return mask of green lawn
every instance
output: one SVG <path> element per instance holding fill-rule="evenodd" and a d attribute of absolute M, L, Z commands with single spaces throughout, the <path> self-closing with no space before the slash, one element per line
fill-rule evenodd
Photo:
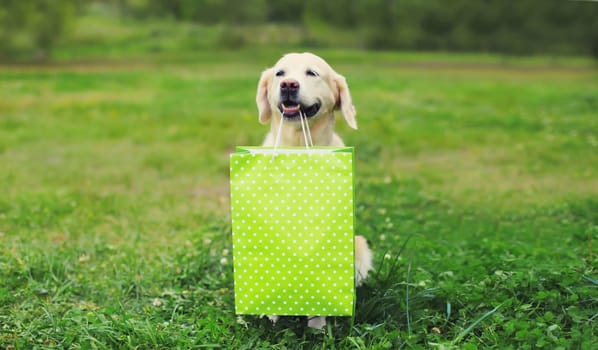
<path fill-rule="evenodd" d="M 0 66 L 0 348 L 230 348 L 234 349 L 347 348 L 504 348 L 591 349 L 598 347 L 598 261 L 598 71 L 585 64 L 539 58 L 508 61 L 492 56 L 373 53 L 333 50 L 317 51 L 347 77 L 358 112 L 359 131 L 351 130 L 339 120 L 338 131 L 357 151 L 357 232 L 366 236 L 374 247 L 377 273 L 358 293 L 359 304 L 354 322 L 346 318 L 330 319 L 323 335 L 304 328 L 304 320 L 289 318 L 272 327 L 265 319 L 234 316 L 228 204 L 228 154 L 238 145 L 258 145 L 268 129 L 257 122 L 255 90 L 260 71 L 277 60 L 282 50 L 145 55 L 69 62 L 69 48 L 59 52 L 60 63 L 48 66 Z"/>

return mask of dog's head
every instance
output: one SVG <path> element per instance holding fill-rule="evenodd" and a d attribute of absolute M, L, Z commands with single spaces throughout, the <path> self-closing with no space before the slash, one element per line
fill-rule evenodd
<path fill-rule="evenodd" d="M 259 121 L 264 124 L 270 121 L 273 114 L 280 115 L 286 120 L 298 122 L 302 113 L 309 119 L 315 119 L 321 116 L 330 115 L 336 109 L 340 109 L 344 118 L 350 127 L 357 129 L 357 123 L 355 117 L 355 109 L 352 103 L 351 96 L 345 78 L 333 70 L 322 58 L 310 53 L 291 53 L 284 56 L 272 67 L 267 69 L 262 73 L 258 86 L 256 100 L 259 112 Z"/>

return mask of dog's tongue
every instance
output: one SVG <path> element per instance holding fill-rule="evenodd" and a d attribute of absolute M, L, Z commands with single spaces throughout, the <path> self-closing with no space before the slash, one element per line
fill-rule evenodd
<path fill-rule="evenodd" d="M 283 113 L 289 113 L 291 114 L 296 113 L 299 111 L 300 107 L 299 105 L 292 106 L 288 106 L 282 105 Z"/>

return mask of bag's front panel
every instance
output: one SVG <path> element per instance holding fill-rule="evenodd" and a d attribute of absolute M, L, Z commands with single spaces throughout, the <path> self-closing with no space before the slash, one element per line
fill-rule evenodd
<path fill-rule="evenodd" d="M 233 247 L 236 311 L 240 314 L 306 315 L 351 315 L 353 311 L 354 283 L 352 153 L 302 154 L 281 154 L 273 157 L 266 154 L 235 154 L 231 156 L 231 204 L 233 224 Z"/>

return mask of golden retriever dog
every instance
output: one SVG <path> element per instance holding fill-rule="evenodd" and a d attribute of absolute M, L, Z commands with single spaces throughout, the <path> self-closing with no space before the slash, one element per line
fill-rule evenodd
<path fill-rule="evenodd" d="M 343 140 L 334 132 L 335 119 L 334 111 L 339 110 L 350 128 L 357 129 L 356 114 L 345 78 L 333 70 L 328 63 L 321 58 L 311 53 L 290 53 L 285 55 L 272 67 L 267 69 L 262 73 L 258 84 L 256 100 L 259 112 L 259 121 L 263 124 L 271 123 L 271 132 L 266 136 L 263 146 L 306 146 L 306 140 L 302 118 L 306 121 L 314 146 L 344 146 Z M 364 236 L 355 236 L 355 282 L 358 287 L 372 268 L 372 253 Z M 308 317 L 308 327 L 321 329 L 326 325 L 325 317 Z M 268 316 L 273 322 L 277 322 L 278 316 Z"/>

